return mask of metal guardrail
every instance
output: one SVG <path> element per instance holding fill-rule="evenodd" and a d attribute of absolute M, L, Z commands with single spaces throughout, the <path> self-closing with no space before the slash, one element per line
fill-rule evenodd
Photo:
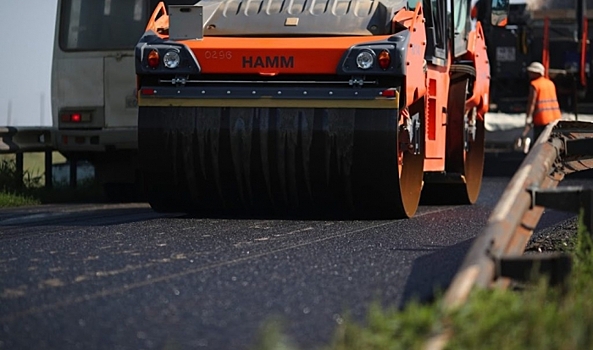
<path fill-rule="evenodd" d="M 16 160 L 16 165 L 17 177 L 22 180 L 24 172 L 23 168 L 24 164 L 24 153 L 37 152 L 45 152 L 45 187 L 52 187 L 53 183 L 52 162 L 52 153 L 54 150 L 51 137 L 51 127 L 0 127 L 0 154 L 15 154 Z M 22 186 L 22 182 L 19 184 Z"/>
<path fill-rule="evenodd" d="M 568 174 L 579 171 L 593 169 L 593 123 L 584 122 L 560 121 L 548 125 L 534 145 L 509 183 L 492 213 L 483 232 L 477 236 L 465 259 L 444 296 L 443 305 L 444 309 L 454 309 L 466 302 L 471 291 L 475 288 L 508 287 L 512 278 L 528 277 L 534 266 L 550 270 L 566 269 L 571 265 L 564 256 L 557 254 L 536 254 L 530 257 L 521 256 L 542 214 L 545 207 L 576 212 L 585 207 L 585 223 L 591 233 L 593 226 L 593 191 L 578 187 L 556 188 L 558 184 Z M 451 335 L 447 331 L 430 339 L 426 347 L 430 349 L 442 349 Z"/>
<path fill-rule="evenodd" d="M 53 149 L 51 138 L 51 127 L 0 127 L 0 154 L 34 152 L 42 152 Z"/>

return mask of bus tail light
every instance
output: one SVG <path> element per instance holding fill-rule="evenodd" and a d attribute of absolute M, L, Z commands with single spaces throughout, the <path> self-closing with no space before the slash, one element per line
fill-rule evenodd
<path fill-rule="evenodd" d="M 90 112 L 69 112 L 61 114 L 60 118 L 61 122 L 70 123 L 76 123 L 91 122 L 92 118 Z"/>
<path fill-rule="evenodd" d="M 157 68 L 159 66 L 160 60 L 159 54 L 157 50 L 152 50 L 148 55 L 147 60 L 149 67 L 153 68 Z"/>

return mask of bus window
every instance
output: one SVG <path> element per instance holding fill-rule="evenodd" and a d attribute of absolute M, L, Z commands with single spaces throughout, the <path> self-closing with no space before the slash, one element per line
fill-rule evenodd
<path fill-rule="evenodd" d="M 407 0 L 408 8 L 411 10 L 415 10 L 417 4 L 423 0 Z"/>
<path fill-rule="evenodd" d="M 67 51 L 88 51 L 132 49 L 144 31 L 150 9 L 146 0 L 63 0 L 60 12 L 60 22 L 59 43 L 62 50 Z"/>

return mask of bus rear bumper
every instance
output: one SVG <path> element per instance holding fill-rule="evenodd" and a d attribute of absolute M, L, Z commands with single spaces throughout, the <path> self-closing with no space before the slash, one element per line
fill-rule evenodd
<path fill-rule="evenodd" d="M 116 128 L 107 130 L 103 129 L 91 130 L 69 129 L 55 130 L 53 137 L 57 150 L 65 152 L 104 152 L 110 150 L 136 150 L 138 146 L 137 128 Z"/>

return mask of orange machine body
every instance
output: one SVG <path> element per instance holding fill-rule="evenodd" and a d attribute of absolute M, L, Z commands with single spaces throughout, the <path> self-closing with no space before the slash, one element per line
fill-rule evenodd
<path fill-rule="evenodd" d="M 334 75 L 346 51 L 354 45 L 388 39 L 392 34 L 377 36 L 298 37 L 291 38 L 281 37 L 228 37 L 206 36 L 200 40 L 183 40 L 177 41 L 192 51 L 200 65 L 202 74 L 248 75 L 253 74 L 265 77 L 280 77 L 288 75 Z M 406 67 L 405 90 L 405 100 L 400 102 L 401 107 L 407 107 L 422 99 L 425 104 L 425 136 L 426 158 L 423 169 L 428 172 L 436 172 L 445 170 L 445 140 L 447 121 L 447 102 L 451 57 L 446 65 L 434 65 L 426 62 L 424 58 L 427 42 L 423 9 L 421 5 L 412 10 L 402 10 L 394 14 L 392 27 L 410 29 L 409 48 L 406 52 L 405 61 Z M 467 110 L 477 107 L 479 119 L 483 119 L 488 107 L 489 68 L 484 39 L 480 23 L 469 33 L 468 50 L 464 57 L 474 62 L 476 70 L 476 81 L 473 92 L 467 101 Z M 158 33 L 169 25 L 169 18 L 164 7 L 155 10 L 155 14 L 147 26 L 147 31 Z M 169 39 L 167 34 L 156 34 L 163 40 Z M 145 98 L 159 98 L 156 96 L 145 96 Z"/>
<path fill-rule="evenodd" d="M 479 22 L 470 28 L 470 10 L 465 0 L 435 1 L 362 0 L 292 3 L 287 6 L 275 0 L 264 0 L 261 4 L 231 0 L 203 0 L 195 6 L 181 9 L 188 13 L 199 8 L 202 24 L 199 34 L 179 32 L 169 35 L 171 28 L 195 25 L 195 20 L 174 25 L 184 13 L 170 12 L 162 5 L 154 12 L 136 49 L 140 135 L 150 186 L 166 188 L 162 193 L 154 189 L 151 205 L 159 210 L 177 205 L 168 199 L 169 192 L 187 196 L 187 206 L 193 208 L 249 208 L 257 202 L 276 210 L 278 201 L 285 203 L 287 208 L 327 208 L 326 200 L 354 211 L 408 217 L 415 213 L 421 193 L 468 203 L 476 202 L 481 183 L 484 152 L 484 118 L 488 110 L 490 71 L 482 27 Z M 173 171 L 167 174 L 155 172 L 151 165 L 157 152 L 163 162 L 172 162 Z M 181 142 L 191 149 L 188 157 L 170 160 Z M 225 159 L 233 159 L 225 168 L 236 177 L 231 181 L 219 169 Z M 201 195 L 214 186 L 217 193 Z M 188 178 L 177 178 L 189 169 Z M 263 180 L 267 188 L 256 190 Z"/>

